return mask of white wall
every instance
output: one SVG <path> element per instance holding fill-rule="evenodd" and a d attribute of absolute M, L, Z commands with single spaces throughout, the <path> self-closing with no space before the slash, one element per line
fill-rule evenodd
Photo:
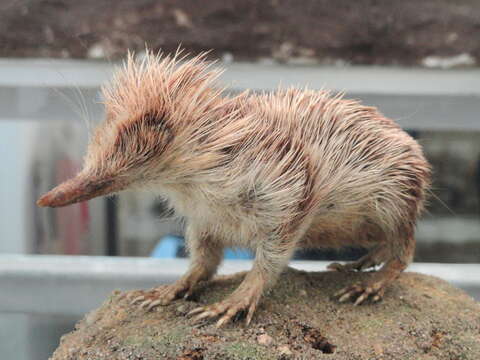
<path fill-rule="evenodd" d="M 23 120 L 21 121 L 6 120 L 0 119 L 0 149 L 1 159 L 3 163 L 0 168 L 0 253 L 25 253 L 29 251 L 30 225 L 30 217 L 28 216 L 29 202 L 33 201 L 28 191 L 30 178 L 29 174 L 30 164 L 32 158 L 31 153 L 33 149 L 32 142 L 34 131 L 37 125 L 34 121 Z"/>

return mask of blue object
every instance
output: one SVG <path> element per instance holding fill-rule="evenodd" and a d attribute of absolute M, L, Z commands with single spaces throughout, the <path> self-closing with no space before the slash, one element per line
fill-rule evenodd
<path fill-rule="evenodd" d="M 162 237 L 151 253 L 151 257 L 158 258 L 176 258 L 179 248 L 183 245 L 184 239 L 180 237 L 172 235 L 167 235 Z"/>
<path fill-rule="evenodd" d="M 150 256 L 156 258 L 176 258 L 179 251 L 183 246 L 184 242 L 184 238 L 179 236 L 171 235 L 163 236 L 153 250 Z M 238 249 L 240 248 L 232 249 L 229 248 L 224 250 L 224 258 L 231 260 L 238 260 L 253 259 L 253 255 L 252 252 L 246 249 Z"/>
<path fill-rule="evenodd" d="M 233 249 L 229 248 L 224 250 L 224 258 L 227 259 L 242 260 L 253 259 L 253 255 L 252 252 L 246 249 L 237 248 Z"/>

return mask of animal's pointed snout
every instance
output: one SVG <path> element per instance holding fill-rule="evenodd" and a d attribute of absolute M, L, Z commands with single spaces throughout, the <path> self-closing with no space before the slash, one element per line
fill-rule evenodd
<path fill-rule="evenodd" d="M 122 187 L 112 179 L 95 178 L 80 175 L 67 181 L 59 185 L 39 198 L 36 204 L 41 207 L 60 207 L 91 199 L 100 196 L 112 193 L 121 189 Z"/>

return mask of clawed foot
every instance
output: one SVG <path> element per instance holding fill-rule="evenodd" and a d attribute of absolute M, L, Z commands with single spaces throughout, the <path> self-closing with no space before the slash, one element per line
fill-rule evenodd
<path fill-rule="evenodd" d="M 196 324 L 201 321 L 221 317 L 216 324 L 217 327 L 221 327 L 234 319 L 237 314 L 246 312 L 246 324 L 248 325 L 251 321 L 260 297 L 260 296 L 254 294 L 248 295 L 242 294 L 241 291 L 233 294 L 225 300 L 215 304 L 196 308 L 189 313 L 188 316 L 196 315 L 193 320 Z"/>
<path fill-rule="evenodd" d="M 339 302 L 353 301 L 355 305 L 359 305 L 368 300 L 375 303 L 381 300 L 385 292 L 385 288 L 395 280 L 406 267 L 407 262 L 396 259 L 386 262 L 384 266 L 379 271 L 375 273 L 367 280 L 363 283 L 358 283 L 344 288 L 334 294 L 334 298 L 337 298 Z"/>
<path fill-rule="evenodd" d="M 380 246 L 372 250 L 366 255 L 354 262 L 342 264 L 336 262 L 328 265 L 327 269 L 335 271 L 344 272 L 364 271 L 373 268 L 380 265 L 385 261 L 386 253 L 385 248 Z"/>
<path fill-rule="evenodd" d="M 328 265 L 327 268 L 329 270 L 341 272 L 348 272 L 363 271 L 370 268 L 374 266 L 375 265 L 366 264 L 364 265 L 357 262 L 342 264 L 335 262 Z"/>
<path fill-rule="evenodd" d="M 369 255 L 357 261 L 344 264 L 342 264 L 335 262 L 328 265 L 326 269 L 341 272 L 347 272 L 364 271 L 375 267 L 381 264 L 381 261 L 378 260 Z"/>
<path fill-rule="evenodd" d="M 149 311 L 150 310 L 158 306 L 164 306 L 170 304 L 172 301 L 181 297 L 186 297 L 190 296 L 190 292 L 188 288 L 181 284 L 175 283 L 174 284 L 162 286 L 154 289 L 136 292 L 128 297 L 132 305 L 138 304 L 140 308 L 143 308 Z"/>
<path fill-rule="evenodd" d="M 355 306 L 363 304 L 366 300 L 370 300 L 374 303 L 379 302 L 382 298 L 384 294 L 385 288 L 383 282 L 371 282 L 373 283 L 361 284 L 355 284 L 344 288 L 334 294 L 333 297 L 337 299 L 341 303 L 349 301 L 354 301 Z"/>

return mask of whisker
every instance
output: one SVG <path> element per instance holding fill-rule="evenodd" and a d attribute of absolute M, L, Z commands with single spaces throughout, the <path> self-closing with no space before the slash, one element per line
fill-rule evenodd
<path fill-rule="evenodd" d="M 74 94 L 78 95 L 78 103 L 69 98 L 67 95 L 61 92 L 54 88 L 57 92 L 62 95 L 64 99 L 68 100 L 70 104 L 74 105 L 76 109 L 76 114 L 82 119 L 85 124 L 89 136 L 91 132 L 91 125 L 90 127 L 91 120 L 90 115 L 86 101 L 84 96 L 80 89 L 76 84 L 72 84 L 75 91 Z M 65 80 L 65 83 L 72 83 L 66 77 L 63 73 L 58 70 L 55 71 Z"/>
<path fill-rule="evenodd" d="M 73 100 L 66 94 L 57 88 L 53 87 L 51 89 L 58 95 L 66 101 L 72 108 L 72 109 L 77 116 L 78 118 L 83 119 L 88 131 L 89 128 L 88 121 L 85 120 L 84 114 L 79 104 Z"/>

